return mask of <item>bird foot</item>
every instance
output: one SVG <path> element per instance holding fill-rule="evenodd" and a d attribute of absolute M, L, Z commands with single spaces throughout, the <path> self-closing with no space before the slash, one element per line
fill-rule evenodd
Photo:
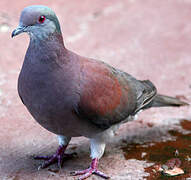
<path fill-rule="evenodd" d="M 98 170 L 97 171 L 98 159 L 96 158 L 94 159 L 93 159 L 90 167 L 89 168 L 84 170 L 71 172 L 71 175 L 75 175 L 73 176 L 79 175 L 83 175 L 79 177 L 78 180 L 83 180 L 89 177 L 93 174 L 95 174 L 103 178 L 107 179 L 111 178 L 102 172 Z"/>
<path fill-rule="evenodd" d="M 66 154 L 64 153 L 66 149 L 67 146 L 59 146 L 56 152 L 56 153 L 51 156 L 34 156 L 33 158 L 37 160 L 47 160 L 41 165 L 40 165 L 38 169 L 40 170 L 41 169 L 46 168 L 51 165 L 57 162 L 59 168 L 61 168 L 63 160 L 63 159 L 68 158 L 66 159 L 74 157 L 75 153 L 71 154 Z"/>

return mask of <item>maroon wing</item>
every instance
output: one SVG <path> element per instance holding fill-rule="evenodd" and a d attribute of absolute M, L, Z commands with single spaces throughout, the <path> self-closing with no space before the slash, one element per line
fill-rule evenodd
<path fill-rule="evenodd" d="M 86 120 L 90 121 L 99 127 L 103 129 L 107 129 L 112 125 L 120 122 L 127 118 L 131 114 L 135 111 L 136 107 L 136 91 L 134 91 L 133 87 L 130 80 L 132 78 L 128 74 L 118 71 L 102 62 L 94 60 L 82 59 L 84 60 L 80 62 L 81 64 L 80 85 L 80 101 L 78 105 L 78 111 L 77 109 L 78 116 Z"/>

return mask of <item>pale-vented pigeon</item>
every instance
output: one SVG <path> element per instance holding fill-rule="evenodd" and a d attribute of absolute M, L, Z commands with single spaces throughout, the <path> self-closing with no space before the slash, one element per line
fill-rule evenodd
<path fill-rule="evenodd" d="M 141 81 L 137 80 L 133 77 L 125 72 L 114 68 L 104 62 L 80 56 L 66 49 L 64 45 L 59 22 L 54 12 L 49 7 L 38 5 L 26 7 L 22 12 L 19 25 L 12 33 L 12 37 L 24 32 L 28 33 L 30 37 L 30 42 L 18 80 L 18 89 L 19 95 L 23 103 L 34 118 L 38 123 L 48 130 L 58 135 L 59 147 L 55 154 L 50 157 L 38 157 L 48 160 L 40 167 L 44 168 L 57 161 L 60 167 L 62 160 L 65 155 L 65 150 L 72 136 L 73 137 L 84 136 L 90 139 L 90 144 L 92 163 L 88 169 L 81 171 L 77 171 L 72 174 L 76 175 L 83 175 L 78 179 L 84 179 L 88 177 L 92 174 L 96 174 L 104 178 L 110 178 L 98 170 L 98 160 L 102 157 L 107 140 L 112 138 L 116 129 L 119 125 L 127 121 L 138 112 L 151 107 L 172 106 L 180 106 L 188 104 L 175 98 L 170 97 L 157 94 L 156 88 L 149 80 Z"/>

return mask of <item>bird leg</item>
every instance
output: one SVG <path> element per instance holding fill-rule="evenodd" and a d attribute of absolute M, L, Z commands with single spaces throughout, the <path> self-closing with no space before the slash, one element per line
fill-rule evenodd
<path fill-rule="evenodd" d="M 34 156 L 34 159 L 39 160 L 41 159 L 46 160 L 39 168 L 39 169 L 43 168 L 42 169 L 47 167 L 56 162 L 58 163 L 58 167 L 61 168 L 62 164 L 64 158 L 69 158 L 73 157 L 73 154 L 66 154 L 64 153 L 66 149 L 67 145 L 63 146 L 60 145 L 57 150 L 56 153 L 51 156 Z"/>
<path fill-rule="evenodd" d="M 56 162 L 58 163 L 58 167 L 61 168 L 62 164 L 64 158 L 71 158 L 73 157 L 75 153 L 70 154 L 66 154 L 65 151 L 68 145 L 71 138 L 69 137 L 64 136 L 62 135 L 58 135 L 59 146 L 56 152 L 56 153 L 51 156 L 36 156 L 33 158 L 38 160 L 41 159 L 46 160 L 39 168 L 39 169 L 44 168 L 45 168 Z"/>
<path fill-rule="evenodd" d="M 92 161 L 92 162 L 89 168 L 84 170 L 71 172 L 71 175 L 75 175 L 73 176 L 79 175 L 83 175 L 81 176 L 80 176 L 78 180 L 83 180 L 87 178 L 93 174 L 95 174 L 103 178 L 107 179 L 111 178 L 110 177 L 97 169 L 98 165 L 98 158 L 94 158 Z"/>

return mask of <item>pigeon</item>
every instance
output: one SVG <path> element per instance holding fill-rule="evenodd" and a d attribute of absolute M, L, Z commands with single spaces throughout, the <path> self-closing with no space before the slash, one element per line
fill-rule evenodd
<path fill-rule="evenodd" d="M 21 100 L 35 120 L 43 127 L 49 131 L 57 135 L 59 146 L 56 152 L 51 156 L 37 156 L 36 159 L 45 159 L 40 168 L 45 168 L 53 163 L 57 162 L 60 168 L 64 158 L 70 156 L 65 151 L 72 137 L 84 136 L 90 139 L 90 143 L 91 157 L 92 161 L 88 169 L 73 172 L 72 175 L 80 175 L 79 180 L 85 179 L 95 174 L 108 180 L 109 176 L 98 170 L 98 163 L 104 152 L 106 143 L 112 139 L 116 131 L 120 125 L 129 121 L 139 112 L 152 107 L 175 106 L 189 105 L 188 104 L 176 98 L 158 94 L 156 88 L 151 81 L 147 80 L 141 81 L 136 79 L 129 74 L 113 67 L 101 61 L 89 58 L 83 57 L 67 49 L 64 44 L 59 21 L 54 11 L 48 7 L 41 5 L 34 5 L 23 8 L 20 18 L 19 25 L 12 33 L 12 37 L 25 32 L 29 34 L 30 40 L 29 44 L 18 80 L 18 93 Z"/>

